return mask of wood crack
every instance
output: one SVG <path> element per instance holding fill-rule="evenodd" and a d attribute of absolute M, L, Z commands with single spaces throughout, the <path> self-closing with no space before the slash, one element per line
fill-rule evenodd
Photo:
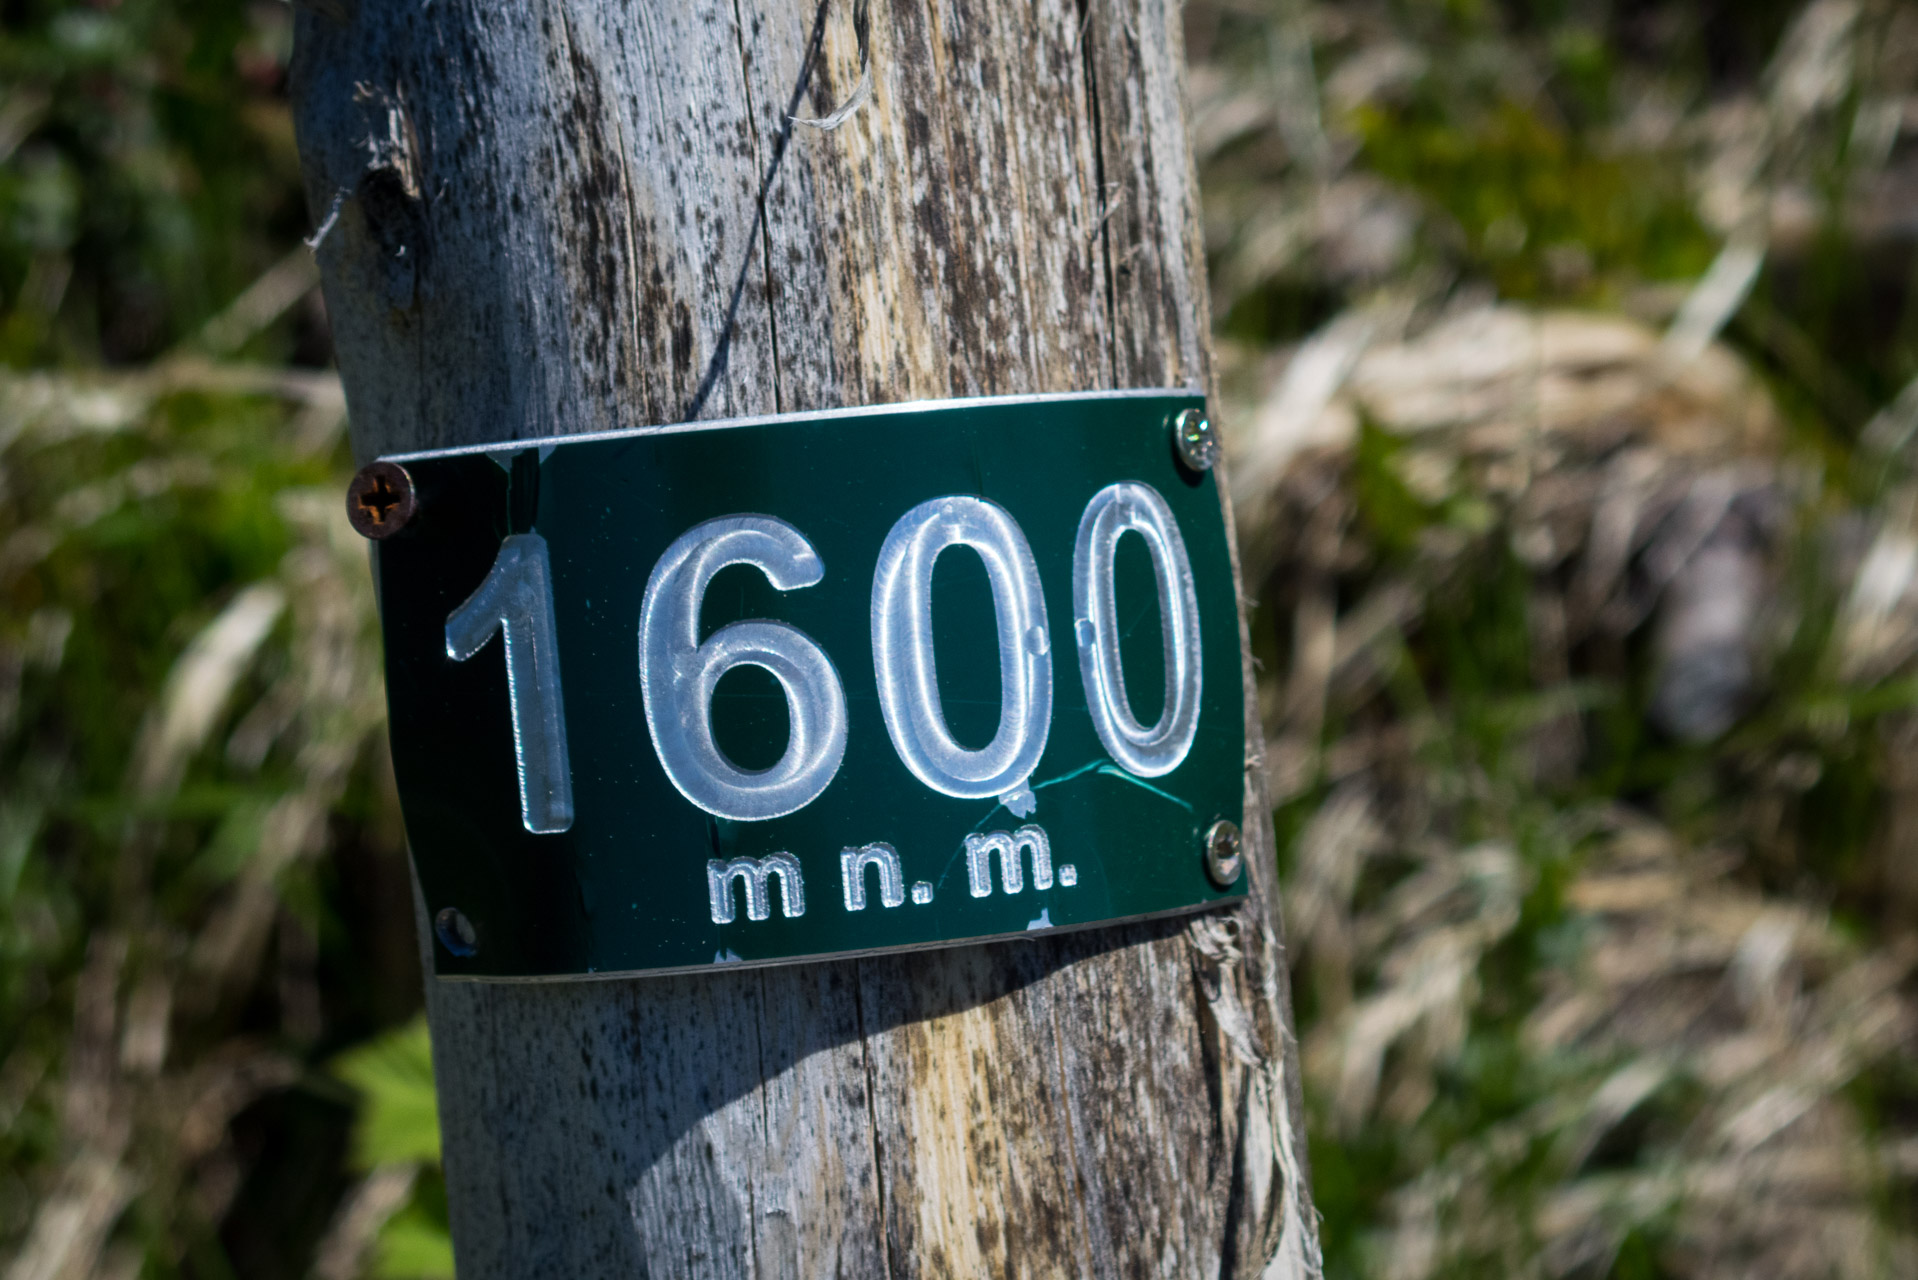
<path fill-rule="evenodd" d="M 1082 1244 L 1082 1275 L 1095 1275 L 1093 1240 L 1096 1234 L 1091 1228 L 1088 1179 L 1080 1166 L 1078 1139 L 1079 1119 L 1074 1105 L 1075 1097 L 1066 1069 L 1067 1039 L 1058 1023 L 1058 1000 L 1048 999 L 1046 1003 L 1062 1117 L 1066 1132 L 1063 1145 L 1070 1168 L 1069 1186 L 1074 1196 L 1084 1233 Z"/>
<path fill-rule="evenodd" d="M 877 1112 L 878 1104 L 877 1082 L 872 1059 L 870 1040 L 865 1021 L 863 992 L 864 978 L 864 961 L 851 961 L 855 1017 L 861 1061 L 865 1076 L 868 1129 L 877 1199 L 877 1224 L 885 1277 L 895 1276 L 891 1254 L 891 1240 L 887 1217 L 886 1190 Z"/>
<path fill-rule="evenodd" d="M 766 198 L 784 160 L 792 134 L 791 115 L 796 112 L 812 73 L 823 39 L 828 0 L 820 0 L 805 58 L 783 123 L 775 139 L 772 158 L 764 169 L 754 201 L 754 215 L 749 237 L 756 247 L 761 243 L 766 223 Z M 732 339 L 751 263 L 750 249 L 733 286 L 722 327 L 706 372 L 682 416 L 685 421 L 696 420 L 727 368 Z"/>
<path fill-rule="evenodd" d="M 1082 16 L 1078 44 L 1083 63 L 1088 114 L 1093 142 L 1094 176 L 1098 220 L 1095 226 L 1100 271 L 1104 284 L 1107 318 L 1104 343 L 1109 387 L 1119 388 L 1118 353 L 1119 332 L 1116 291 L 1110 240 L 1110 216 L 1112 209 L 1105 165 L 1105 141 L 1100 100 L 1098 69 L 1092 41 L 1088 39 L 1096 0 L 1079 0 Z"/>
<path fill-rule="evenodd" d="M 777 308 L 771 304 L 775 290 L 766 202 L 770 193 L 771 173 L 760 187 L 755 203 L 755 230 L 761 258 L 763 286 L 768 303 L 766 311 L 771 356 L 772 412 L 783 412 L 785 399 L 781 367 Z M 755 168 L 765 171 L 757 111 L 752 90 L 752 70 L 745 42 L 745 17 L 738 0 L 734 0 L 735 39 L 746 106 L 746 115 Z M 827 0 L 821 0 L 822 15 Z"/>

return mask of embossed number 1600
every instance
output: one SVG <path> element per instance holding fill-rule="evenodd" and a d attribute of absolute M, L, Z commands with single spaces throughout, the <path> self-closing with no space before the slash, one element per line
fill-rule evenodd
<path fill-rule="evenodd" d="M 873 661 L 885 724 L 900 759 L 927 787 L 957 798 L 1014 797 L 1023 792 L 1047 742 L 1052 705 L 1050 634 L 1036 565 L 1023 533 L 1006 510 L 980 497 L 948 496 L 923 502 L 900 517 L 883 543 L 873 581 L 871 615 Z M 703 595 L 717 572 L 736 563 L 756 567 L 782 592 L 820 583 L 824 564 L 801 531 L 772 516 L 745 514 L 710 520 L 687 531 L 662 555 L 649 578 L 639 619 L 639 672 L 649 733 L 667 777 L 690 802 L 712 815 L 735 820 L 765 820 L 796 812 L 824 792 L 841 765 L 848 731 L 843 683 L 832 661 L 812 639 L 790 624 L 762 619 L 733 623 L 700 640 L 698 623 Z M 1187 756 L 1196 730 L 1201 692 L 1199 617 L 1189 561 L 1175 519 L 1163 498 L 1147 484 L 1121 481 L 1097 492 L 1080 518 L 1073 560 L 1074 635 L 1088 707 L 1101 743 L 1122 768 L 1142 778 L 1168 774 Z M 544 538 L 530 533 L 507 537 L 487 578 L 446 621 L 446 652 L 455 661 L 469 660 L 503 631 L 523 823 L 532 833 L 564 832 L 574 820 L 548 552 Z M 955 740 L 941 711 L 932 637 L 931 581 L 937 555 L 951 547 L 968 547 L 984 561 L 994 602 L 1002 695 L 998 732 L 986 747 L 968 750 Z M 1118 541 L 1127 531 L 1141 535 L 1152 557 L 1161 620 L 1165 681 L 1163 712 L 1149 727 L 1135 718 L 1125 688 L 1114 599 L 1114 563 Z M 783 757 L 767 770 L 742 770 L 724 755 L 713 736 L 709 706 L 720 678 L 740 665 L 758 666 L 776 677 L 787 701 L 790 729 Z"/>

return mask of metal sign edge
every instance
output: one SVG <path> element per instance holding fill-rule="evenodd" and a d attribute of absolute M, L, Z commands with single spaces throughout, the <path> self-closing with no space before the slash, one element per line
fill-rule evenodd
<path fill-rule="evenodd" d="M 508 449 L 557 448 L 575 444 L 784 424 L 799 425 L 811 422 L 974 408 L 990 408 L 1107 399 L 1170 398 L 1205 398 L 1203 389 L 1179 387 L 1171 388 L 1127 388 L 1084 391 L 935 399 L 661 424 L 557 436 L 507 439 L 493 442 L 379 455 L 374 461 L 401 463 L 493 453 Z"/>
<path fill-rule="evenodd" d="M 530 975 L 431 974 L 434 982 L 464 985 L 543 985 L 668 977 L 750 970 L 947 950 L 970 946 L 1045 938 L 1239 908 L 1249 896 L 1249 885 L 1242 871 L 1240 887 L 1221 898 L 1177 906 L 1161 911 L 1087 921 L 1073 924 L 895 946 L 717 962 L 661 968 Z"/>

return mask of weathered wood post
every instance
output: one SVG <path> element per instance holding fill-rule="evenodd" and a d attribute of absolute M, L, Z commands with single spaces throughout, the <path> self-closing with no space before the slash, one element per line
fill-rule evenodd
<path fill-rule="evenodd" d="M 423 0 L 306 0 L 298 24 L 294 90 L 300 144 L 357 455 L 691 420 L 949 397 L 1208 384 L 1207 306 L 1198 204 L 1183 115 L 1183 49 L 1176 0 L 883 0 L 873 5 L 804 0 Z M 667 977 L 518 985 L 428 983 L 458 1267 L 476 1277 L 891 1275 L 1303 1276 L 1317 1271 L 1255 701 L 1247 697 L 1245 810 L 1252 891 L 1242 907 L 1174 920 L 907 955 Z"/>

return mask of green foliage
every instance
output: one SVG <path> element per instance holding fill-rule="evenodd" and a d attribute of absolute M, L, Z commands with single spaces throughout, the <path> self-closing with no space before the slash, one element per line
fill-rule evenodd
<path fill-rule="evenodd" d="M 70 1240 L 74 1274 L 303 1275 L 350 1179 L 344 1153 L 351 1116 L 311 1067 L 417 1008 L 416 955 L 394 805 L 378 740 L 382 707 L 364 551 L 340 521 L 344 412 L 301 236 L 308 230 L 284 88 L 293 10 L 245 0 L 132 0 L 95 4 L 18 0 L 0 22 L 0 771 L 0 1192 L 0 1257 L 59 1224 L 61 1190 L 83 1169 L 104 1168 L 132 1189 L 129 1209 Z M 204 326 L 277 264 L 278 299 Z M 419 1180 L 421 1204 L 438 1195 L 430 1171 Z"/>
<path fill-rule="evenodd" d="M 454 1273 L 453 1249 L 446 1225 L 443 1197 L 437 1206 L 425 1204 L 422 1197 L 388 1222 L 377 1240 L 371 1274 L 383 1280 L 450 1280 Z"/>
<path fill-rule="evenodd" d="M 439 1177 L 440 1135 L 427 1024 L 423 1017 L 343 1054 L 333 1065 L 333 1072 L 360 1093 L 360 1108 L 354 1124 L 352 1144 L 354 1164 L 365 1171 L 393 1163 L 426 1166 L 410 1203 L 383 1226 L 376 1241 L 371 1274 L 386 1280 L 432 1280 L 453 1275 L 453 1259 L 443 1180 Z"/>
<path fill-rule="evenodd" d="M 290 123 L 280 95 L 291 37 L 291 12 L 286 6 L 221 0 L 132 0 L 98 7 L 43 0 L 10 3 L 0 38 L 0 295 L 14 300 L 0 327 L 0 363 L 19 365 L 55 359 L 127 361 L 156 355 L 237 294 L 303 233 L 305 218 Z M 263 351 L 284 354 L 284 337 L 272 334 Z"/>
<path fill-rule="evenodd" d="M 1366 161 L 1377 173 L 1422 194 L 1443 212 L 1465 262 L 1510 298 L 1593 298 L 1607 281 L 1690 279 L 1703 272 L 1717 248 L 1693 214 L 1681 159 L 1607 155 L 1531 106 L 1503 99 L 1476 111 L 1463 112 L 1443 81 L 1405 108 L 1366 107 L 1351 122 L 1364 143 Z"/>
<path fill-rule="evenodd" d="M 180 1146 L 179 1099 L 195 1073 L 241 1063 L 242 1078 L 291 1082 L 284 1064 L 377 1026 L 377 1009 L 358 991 L 319 997 L 321 977 L 358 949 L 366 918 L 338 889 L 321 851 L 367 839 L 367 819 L 329 818 L 380 761 L 365 750 L 380 722 L 362 558 L 333 528 L 342 461 L 332 447 L 301 450 L 294 430 L 303 411 L 277 396 L 150 386 L 139 379 L 74 375 L 0 378 L 0 544 L 0 766 L 11 780 L 0 808 L 0 1066 L 10 1092 L 0 1150 L 15 1191 L 0 1222 L 0 1248 L 18 1245 L 65 1165 L 94 1149 L 122 1162 L 143 1187 L 119 1234 L 165 1269 L 192 1255 L 206 1268 L 226 1250 L 309 1249 L 337 1194 L 333 1145 L 345 1119 L 326 1107 L 300 1107 L 277 1140 L 288 1164 L 265 1161 L 239 1193 L 278 1205 L 270 1247 L 203 1217 L 193 1156 Z M 137 1138 L 74 1123 L 61 1098 L 77 1071 L 103 1092 L 101 1113 L 125 1115 Z M 274 998 L 308 988 L 322 1022 Z M 142 1036 L 157 1047 L 137 1068 L 121 1066 Z M 279 1108 L 246 1084 L 233 1105 Z M 234 1140 L 218 1119 L 217 1149 Z"/>
<path fill-rule="evenodd" d="M 353 1133 L 353 1160 L 364 1171 L 386 1163 L 438 1164 L 440 1156 L 440 1136 L 428 1029 L 423 1016 L 340 1056 L 333 1065 L 333 1072 L 360 1092 L 361 1102 Z"/>

